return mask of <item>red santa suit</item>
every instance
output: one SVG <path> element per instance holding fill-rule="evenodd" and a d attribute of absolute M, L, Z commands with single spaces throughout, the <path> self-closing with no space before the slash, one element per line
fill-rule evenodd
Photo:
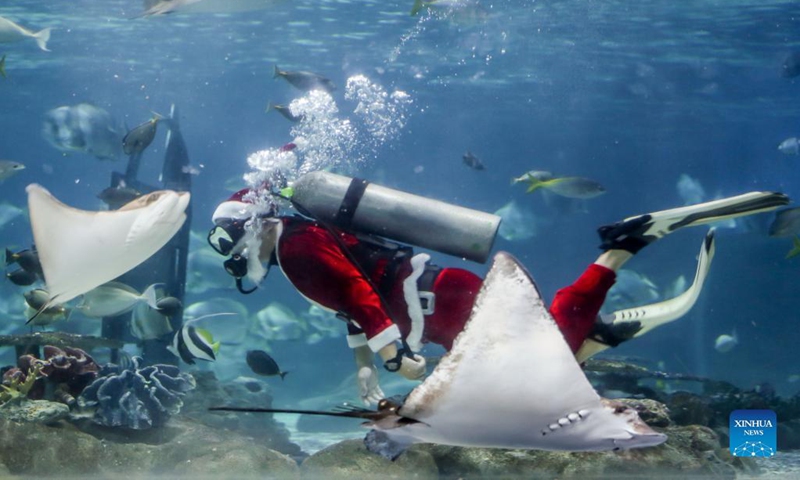
<path fill-rule="evenodd" d="M 297 217 L 284 217 L 275 253 L 277 263 L 287 278 L 302 295 L 312 302 L 339 313 L 349 321 L 348 344 L 353 348 L 367 344 L 375 352 L 395 341 L 409 336 L 416 326 L 411 318 L 416 317 L 406 298 L 418 299 L 415 281 L 411 287 L 404 280 L 416 272 L 411 260 L 410 249 L 385 249 L 341 231 L 334 231 L 339 240 L 328 230 L 315 222 Z M 439 272 L 432 284 L 435 306 L 432 313 L 424 315 L 421 342 L 437 343 L 449 350 L 456 336 L 463 330 L 482 282 L 480 277 L 464 269 L 446 268 Z M 590 332 L 608 291 L 615 281 L 615 273 L 610 269 L 592 264 L 574 284 L 558 291 L 550 310 L 572 350 L 576 352 Z M 372 285 L 379 287 L 386 303 L 382 302 Z M 359 264 L 373 285 L 364 278 L 353 260 Z"/>

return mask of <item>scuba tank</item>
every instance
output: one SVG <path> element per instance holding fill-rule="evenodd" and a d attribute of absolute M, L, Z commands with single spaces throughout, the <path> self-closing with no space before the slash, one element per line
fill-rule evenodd
<path fill-rule="evenodd" d="M 323 171 L 317 171 L 305 175 L 293 183 L 291 200 L 314 217 L 343 229 L 372 234 L 405 243 L 483 263 L 488 259 L 501 220 L 499 216 L 372 184 L 365 180 L 347 177 Z"/>

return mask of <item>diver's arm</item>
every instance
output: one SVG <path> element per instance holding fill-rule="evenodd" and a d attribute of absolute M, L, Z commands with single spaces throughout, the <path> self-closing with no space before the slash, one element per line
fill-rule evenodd
<path fill-rule="evenodd" d="M 385 397 L 383 392 L 379 385 L 378 372 L 374 364 L 374 352 L 365 344 L 360 346 L 353 348 L 357 372 L 356 380 L 359 391 L 359 395 L 362 401 L 367 407 L 377 403 Z"/>

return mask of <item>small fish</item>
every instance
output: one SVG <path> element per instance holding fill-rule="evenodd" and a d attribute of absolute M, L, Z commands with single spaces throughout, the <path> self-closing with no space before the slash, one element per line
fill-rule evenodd
<path fill-rule="evenodd" d="M 298 147 L 295 143 L 289 142 L 280 147 L 279 152 L 289 152 L 294 150 Z"/>
<path fill-rule="evenodd" d="M 729 352 L 731 350 L 739 343 L 737 334 L 735 328 L 731 334 L 722 334 L 717 337 L 715 341 L 714 347 L 718 352 L 723 353 Z"/>
<path fill-rule="evenodd" d="M 543 188 L 563 197 L 579 199 L 587 199 L 596 197 L 606 192 L 606 189 L 599 183 L 593 180 L 581 177 L 558 177 L 545 180 L 540 180 L 527 173 L 526 181 L 530 184 L 526 193 L 530 193 L 540 188 Z M 515 184 L 520 179 L 514 179 Z"/>
<path fill-rule="evenodd" d="M 468 150 L 462 157 L 464 163 L 471 168 L 477 170 L 482 171 L 480 170 L 485 170 L 485 166 L 478 157 L 477 157 Z"/>
<path fill-rule="evenodd" d="M 156 303 L 157 311 L 164 316 L 171 317 L 177 314 L 181 310 L 182 306 L 181 300 L 175 297 L 169 296 L 159 299 Z"/>
<path fill-rule="evenodd" d="M 261 350 L 251 350 L 247 352 L 246 361 L 251 370 L 258 375 L 267 376 L 272 376 L 279 375 L 283 379 L 288 372 L 282 372 L 276 362 L 268 353 Z"/>
<path fill-rule="evenodd" d="M 205 13 L 226 13 L 246 12 L 266 9 L 283 2 L 285 0 L 144 0 L 144 7 L 145 11 L 141 14 L 134 18 L 175 13 L 180 14 Z"/>
<path fill-rule="evenodd" d="M 777 212 L 774 219 L 769 228 L 769 236 L 774 237 L 787 237 L 800 234 L 800 207 L 796 207 L 792 208 L 784 209 Z"/>
<path fill-rule="evenodd" d="M 214 342 L 213 338 L 210 332 L 204 329 L 195 327 L 193 324 L 205 318 L 222 315 L 235 315 L 232 313 L 219 313 L 202 316 L 185 322 L 181 328 L 173 338 L 172 344 L 166 349 L 188 364 L 194 364 L 196 359 L 207 361 L 215 361 L 220 346 L 220 342 Z"/>
<path fill-rule="evenodd" d="M 27 286 L 31 285 L 37 281 L 38 279 L 37 275 L 22 268 L 20 268 L 10 272 L 6 273 L 6 277 L 14 284 L 20 286 Z"/>
<path fill-rule="evenodd" d="M 796 155 L 800 154 L 800 140 L 795 137 L 791 137 L 781 142 L 777 149 L 782 153 L 786 155 Z"/>
<path fill-rule="evenodd" d="M 186 165 L 182 167 L 181 168 L 181 172 L 187 174 L 196 176 L 200 174 L 201 172 L 200 168 L 190 165 Z M 201 164 L 201 168 L 203 167 Z"/>
<path fill-rule="evenodd" d="M 8 160 L 0 160 L 0 181 L 4 180 L 25 169 L 25 165 L 21 163 Z M 0 67 L 3 65 L 0 63 Z"/>
<path fill-rule="evenodd" d="M 6 55 L 4 54 L 0 60 L 0 74 L 3 78 L 7 78 L 7 76 L 5 70 L 5 65 Z"/>
<path fill-rule="evenodd" d="M 785 78 L 792 78 L 797 77 L 800 73 L 800 52 L 796 51 L 790 53 L 785 59 L 782 65 L 781 71 L 781 75 Z"/>
<path fill-rule="evenodd" d="M 97 197 L 109 206 L 110 208 L 115 209 L 136 199 L 142 196 L 142 193 L 135 189 L 130 187 L 127 187 L 124 181 L 115 187 L 109 187 L 100 192 Z"/>
<path fill-rule="evenodd" d="M 57 321 L 68 318 L 70 314 L 70 310 L 61 304 L 44 309 L 49 299 L 49 293 L 42 289 L 34 289 L 23 294 L 26 303 L 25 316 L 29 319 L 26 324 L 34 326 L 44 326 L 49 325 Z"/>
<path fill-rule="evenodd" d="M 548 171 L 543 171 L 531 170 L 522 175 L 518 177 L 512 178 L 511 183 L 513 185 L 520 183 L 529 181 L 530 176 L 531 177 L 537 180 L 544 181 L 550 180 L 554 178 L 553 174 Z"/>
<path fill-rule="evenodd" d="M 7 248 L 5 250 L 5 265 L 8 266 L 14 263 L 18 265 L 24 270 L 38 276 L 40 279 L 44 277 L 41 265 L 39 260 L 37 250 L 34 248 L 22 250 L 18 252 L 13 252 Z"/>
<path fill-rule="evenodd" d="M 143 123 L 132 129 L 123 137 L 122 142 L 123 152 L 128 155 L 140 154 L 151 144 L 155 136 L 157 130 L 157 126 L 160 116 L 156 114 L 153 118 Z"/>
<path fill-rule="evenodd" d="M 160 339 L 174 331 L 168 317 L 157 310 L 153 310 L 150 306 L 144 303 L 139 303 L 134 308 L 130 319 L 129 326 L 131 335 L 141 340 L 149 340 Z"/>
<path fill-rule="evenodd" d="M 793 246 L 791 250 L 786 254 L 785 259 L 790 259 L 798 255 L 800 255 L 800 237 L 796 235 L 793 238 Z"/>
<path fill-rule="evenodd" d="M 152 308 L 157 310 L 156 288 L 158 284 L 149 285 L 141 295 L 135 288 L 120 282 L 108 282 L 85 293 L 81 302 L 75 309 L 79 311 L 85 316 L 92 318 L 100 318 L 117 316 L 132 310 L 138 303 L 142 302 L 146 303 Z"/>
<path fill-rule="evenodd" d="M 292 85 L 298 89 L 304 91 L 309 91 L 321 89 L 331 94 L 336 88 L 329 79 L 315 73 L 304 71 L 281 71 L 277 65 L 274 68 L 273 78 L 282 77 Z"/>
<path fill-rule="evenodd" d="M 26 29 L 15 23 L 1 16 L 0 17 L 0 43 L 9 43 L 21 41 L 27 38 L 31 38 L 35 40 L 40 49 L 44 51 L 49 51 L 47 48 L 47 43 L 50 37 L 51 28 L 46 28 L 36 33 Z"/>
<path fill-rule="evenodd" d="M 305 117 L 302 115 L 294 115 L 288 106 L 282 105 L 274 104 L 270 102 L 267 107 L 266 112 L 274 110 L 281 114 L 285 118 L 290 121 L 296 123 L 301 121 Z"/>

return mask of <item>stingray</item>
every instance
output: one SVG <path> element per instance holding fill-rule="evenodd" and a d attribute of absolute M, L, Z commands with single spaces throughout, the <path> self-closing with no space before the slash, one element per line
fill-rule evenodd
<path fill-rule="evenodd" d="M 412 390 L 401 404 L 386 400 L 380 402 L 378 411 L 354 410 L 331 412 L 220 407 L 211 410 L 228 410 L 323 414 L 367 419 L 366 425 L 372 428 L 365 440 L 368 449 L 393 460 L 408 446 L 415 443 L 432 443 L 455 446 L 580 451 L 618 450 L 658 445 L 666 441 L 666 436 L 651 429 L 638 416 L 636 411 L 619 402 L 602 399 L 590 384 L 547 309 L 533 280 L 525 269 L 508 253 L 500 252 L 495 257 L 464 330 L 459 334 L 452 349 L 421 384 Z"/>
<path fill-rule="evenodd" d="M 138 198 L 113 211 L 84 211 L 66 205 L 59 201 L 40 185 L 32 184 L 26 188 L 32 229 L 49 296 L 45 308 L 66 302 L 120 276 L 143 262 L 164 246 L 178 231 L 186 219 L 185 211 L 190 199 L 190 193 L 167 190 L 157 191 Z"/>

